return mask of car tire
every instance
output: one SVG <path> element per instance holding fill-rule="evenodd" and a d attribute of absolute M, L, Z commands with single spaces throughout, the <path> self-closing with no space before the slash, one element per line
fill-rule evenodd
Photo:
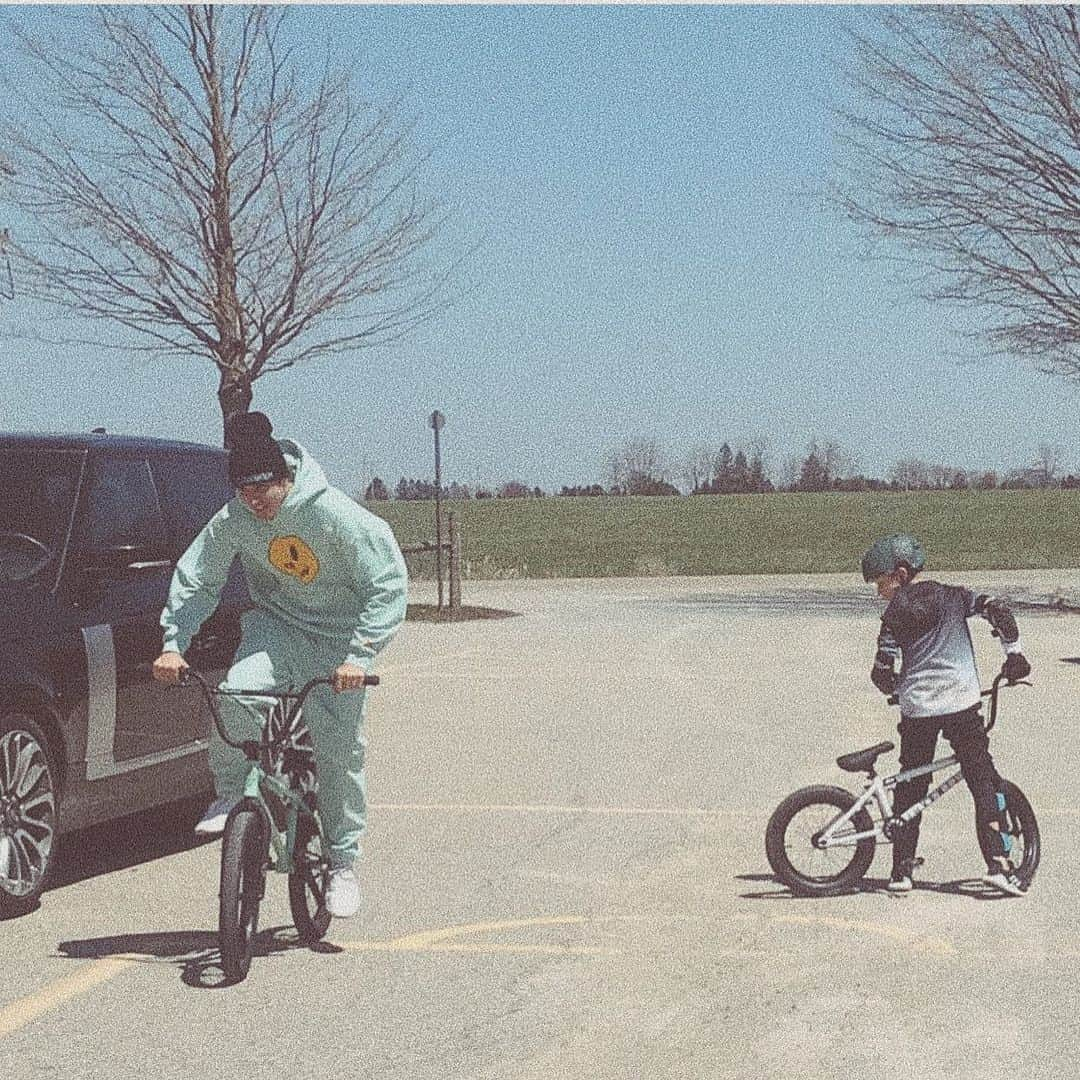
<path fill-rule="evenodd" d="M 47 737 L 37 722 L 26 712 L 13 710 L 0 714 L 0 918 L 12 918 L 35 909 L 47 884 L 55 861 L 58 793 L 57 786 L 58 775 L 53 752 Z"/>

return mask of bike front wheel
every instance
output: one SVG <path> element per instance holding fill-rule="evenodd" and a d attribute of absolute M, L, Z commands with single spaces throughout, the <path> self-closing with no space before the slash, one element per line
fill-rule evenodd
<path fill-rule="evenodd" d="M 289 899 L 291 913 L 301 941 L 307 943 L 321 940 L 327 932 L 331 919 L 326 902 L 329 874 L 329 867 L 320 832 L 314 818 L 307 814 L 302 814 L 298 821 L 292 866 L 289 875 Z"/>
<path fill-rule="evenodd" d="M 1027 798 L 1015 784 L 1005 780 L 1003 789 L 1006 803 L 1003 822 L 1004 830 L 1011 838 L 1010 857 L 1014 864 L 1016 873 L 1025 886 L 1029 885 L 1038 867 L 1041 855 L 1041 845 L 1038 825 L 1035 814 Z"/>
<path fill-rule="evenodd" d="M 872 836 L 853 843 L 827 847 L 818 846 L 817 839 L 828 826 L 855 805 L 856 799 L 849 791 L 837 787 L 818 785 L 798 790 L 782 801 L 771 816 L 766 829 L 766 851 L 769 863 L 777 878 L 797 894 L 807 896 L 827 896 L 850 890 L 864 877 L 873 860 L 876 842 Z M 860 809 L 843 828 L 833 834 L 834 839 L 872 830 L 873 823 L 866 809 Z"/>
<path fill-rule="evenodd" d="M 262 811 L 242 802 L 230 815 L 225 828 L 222 844 L 219 904 L 219 944 L 223 969 L 227 979 L 234 981 L 242 980 L 249 970 L 258 922 L 259 910 L 264 891 L 267 862 L 268 834 Z"/>

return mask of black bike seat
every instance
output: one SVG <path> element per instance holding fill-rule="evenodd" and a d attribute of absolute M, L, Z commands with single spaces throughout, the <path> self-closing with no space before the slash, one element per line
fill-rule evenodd
<path fill-rule="evenodd" d="M 836 760 L 837 765 L 843 770 L 853 772 L 868 771 L 872 769 L 878 756 L 894 749 L 894 743 L 886 741 L 866 749 L 840 756 Z"/>

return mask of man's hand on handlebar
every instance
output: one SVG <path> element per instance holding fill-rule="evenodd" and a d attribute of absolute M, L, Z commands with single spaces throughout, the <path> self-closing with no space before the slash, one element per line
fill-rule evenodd
<path fill-rule="evenodd" d="M 152 668 L 153 678 L 158 681 L 169 684 L 178 684 L 181 679 L 181 673 L 190 667 L 179 652 L 173 651 L 164 651 L 153 663 Z"/>
<path fill-rule="evenodd" d="M 332 685 L 335 693 L 349 690 L 362 689 L 365 685 L 366 673 L 362 667 L 348 663 L 342 663 L 334 671 L 331 677 Z"/>

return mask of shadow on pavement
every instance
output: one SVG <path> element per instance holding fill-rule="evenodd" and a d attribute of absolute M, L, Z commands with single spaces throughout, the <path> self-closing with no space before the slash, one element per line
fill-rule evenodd
<path fill-rule="evenodd" d="M 201 989 L 219 989 L 233 984 L 222 972 L 217 932 L 206 930 L 136 933 L 68 941 L 59 944 L 58 951 L 60 956 L 79 960 L 122 959 L 137 963 L 166 963 L 180 967 L 182 982 L 189 987 Z M 302 944 L 292 926 L 278 926 L 258 932 L 253 943 L 253 965 L 263 958 L 300 948 L 323 953 L 337 953 L 343 951 L 340 947 L 324 942 Z"/>
<path fill-rule="evenodd" d="M 920 879 L 915 880 L 912 893 L 889 893 L 886 889 L 888 878 L 866 878 L 853 888 L 823 897 L 800 895 L 794 893 L 771 874 L 745 874 L 736 876 L 737 881 L 773 884 L 775 888 L 765 891 L 745 892 L 740 894 L 740 899 L 798 902 L 833 899 L 839 896 L 854 896 L 862 894 L 878 894 L 890 900 L 902 899 L 917 892 L 932 892 L 955 895 L 978 901 L 992 901 L 1016 899 L 999 892 L 977 878 L 963 878 L 945 882 L 931 882 Z"/>
<path fill-rule="evenodd" d="M 520 613 L 506 610 L 474 605 L 461 605 L 452 608 L 448 606 L 440 608 L 436 605 L 412 603 L 407 605 L 407 621 L 435 622 L 440 623 L 519 617 Z"/>

